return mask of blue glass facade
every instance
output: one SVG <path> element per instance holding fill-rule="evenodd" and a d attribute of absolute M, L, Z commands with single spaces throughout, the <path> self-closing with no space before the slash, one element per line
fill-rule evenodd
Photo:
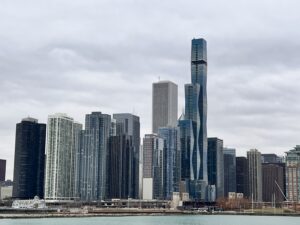
<path fill-rule="evenodd" d="M 164 198 L 167 199 L 171 199 L 172 193 L 173 192 L 178 192 L 179 190 L 179 186 L 181 174 L 180 166 L 181 168 L 180 158 L 181 158 L 179 145 L 180 145 L 178 134 L 179 133 L 178 128 L 172 127 L 162 127 L 158 129 L 158 133 L 160 137 L 164 139 L 164 157 L 163 168 L 164 166 L 163 180 Z"/>
<path fill-rule="evenodd" d="M 192 166 L 190 168 L 190 181 L 202 181 L 200 182 L 196 182 L 197 184 L 206 185 L 208 181 L 207 170 L 207 101 L 207 93 L 206 89 L 207 81 L 207 58 L 206 41 L 203 39 L 192 39 L 191 60 L 191 78 L 192 84 L 185 84 L 185 120 L 190 120 L 192 124 L 193 136 L 194 140 L 192 148 L 192 154 L 190 154 L 190 162 Z M 203 191 L 200 192 L 204 195 Z M 203 187 L 200 188 L 203 190 Z"/>

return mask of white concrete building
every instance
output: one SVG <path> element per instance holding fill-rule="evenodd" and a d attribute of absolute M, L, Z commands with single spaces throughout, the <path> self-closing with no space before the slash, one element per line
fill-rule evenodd
<path fill-rule="evenodd" d="M 48 116 L 47 130 L 46 153 L 46 161 L 45 184 L 45 199 L 54 200 L 68 200 L 76 198 L 75 191 L 76 157 L 76 153 L 78 150 L 78 139 L 79 134 L 82 129 L 82 125 L 78 123 L 74 122 L 73 118 L 61 113 Z"/>

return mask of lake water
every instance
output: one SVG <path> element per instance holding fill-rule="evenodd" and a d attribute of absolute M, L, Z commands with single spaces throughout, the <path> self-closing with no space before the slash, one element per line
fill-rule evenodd
<path fill-rule="evenodd" d="M 219 215 L 208 216 L 204 215 L 200 215 L 198 216 L 136 216 L 114 217 L 100 217 L 78 218 L 56 218 L 34 219 L 4 219 L 0 220 L 0 225 L 300 225 L 300 217 L 259 216 L 233 216 L 227 215 L 223 216 Z"/>

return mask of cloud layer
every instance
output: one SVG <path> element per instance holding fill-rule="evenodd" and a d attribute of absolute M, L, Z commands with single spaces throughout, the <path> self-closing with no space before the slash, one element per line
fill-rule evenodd
<path fill-rule="evenodd" d="M 12 178 L 13 168 L 15 124 L 28 115 L 38 118 L 40 122 L 46 122 L 48 115 L 57 112 L 64 112 L 83 123 L 85 114 L 97 109 L 105 113 L 128 112 L 140 115 L 142 134 L 151 132 L 151 84 L 159 78 L 172 80 L 179 85 L 179 113 L 184 105 L 183 85 L 190 82 L 190 42 L 193 37 L 204 37 L 208 43 L 208 135 L 222 138 L 226 146 L 236 147 L 239 155 L 245 155 L 246 149 L 257 148 L 262 152 L 273 152 L 282 154 L 300 142 L 300 127 L 299 123 L 300 107 L 300 57 L 299 2 L 291 0 L 218 1 L 180 0 L 167 1 L 101 0 L 87 0 L 15 1 L 3 0 L 0 9 L 0 141 L 0 157 L 8 160 L 7 177 Z"/>

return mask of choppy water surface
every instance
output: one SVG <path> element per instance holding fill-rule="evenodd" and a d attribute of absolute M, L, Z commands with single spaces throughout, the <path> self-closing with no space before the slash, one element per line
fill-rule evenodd
<path fill-rule="evenodd" d="M 0 220 L 0 225 L 240 225 L 300 225 L 300 217 L 288 217 L 266 216 L 222 216 L 218 215 L 210 216 L 205 216 L 201 215 L 199 216 L 137 216 L 115 217 L 101 217 L 79 218 L 56 218 L 34 219 L 6 219 Z"/>

